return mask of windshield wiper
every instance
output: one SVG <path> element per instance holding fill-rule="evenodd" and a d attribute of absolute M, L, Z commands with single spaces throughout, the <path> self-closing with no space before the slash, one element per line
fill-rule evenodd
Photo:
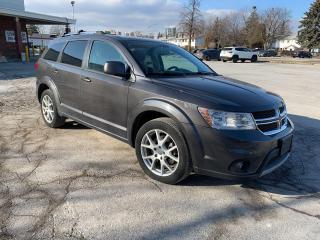
<path fill-rule="evenodd" d="M 180 72 L 175 72 L 165 71 L 167 72 L 154 73 L 150 73 L 147 75 L 154 76 L 184 76 L 187 74 Z"/>
<path fill-rule="evenodd" d="M 215 73 L 211 72 L 206 72 L 202 71 L 204 72 L 200 71 L 199 72 L 193 73 L 191 74 L 204 75 L 212 75 Z"/>

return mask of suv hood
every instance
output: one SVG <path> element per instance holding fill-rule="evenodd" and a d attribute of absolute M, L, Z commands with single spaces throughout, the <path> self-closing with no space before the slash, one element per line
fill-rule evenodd
<path fill-rule="evenodd" d="M 268 92 L 254 85 L 221 76 L 189 76 L 191 77 L 159 78 L 153 80 L 157 84 L 164 85 L 171 88 L 174 88 L 179 91 L 210 102 L 220 109 L 227 107 L 234 109 L 243 108 L 258 109 L 258 108 L 278 106 L 282 102 L 282 98 L 274 93 Z"/>

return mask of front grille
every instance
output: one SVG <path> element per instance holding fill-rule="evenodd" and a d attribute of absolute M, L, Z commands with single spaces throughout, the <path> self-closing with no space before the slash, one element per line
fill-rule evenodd
<path fill-rule="evenodd" d="M 277 122 L 273 122 L 273 123 L 266 124 L 262 124 L 258 125 L 259 129 L 263 132 L 267 132 L 276 130 L 278 128 L 278 124 Z"/>
<path fill-rule="evenodd" d="M 287 127 L 288 122 L 286 108 L 284 104 L 282 104 L 279 108 L 275 109 L 271 109 L 269 110 L 256 112 L 252 113 L 253 116 L 257 125 L 258 129 L 266 135 L 272 135 L 282 131 Z"/>
<path fill-rule="evenodd" d="M 263 119 L 273 117 L 276 115 L 276 111 L 274 109 L 272 110 L 262 111 L 258 112 L 254 112 L 253 115 L 255 119 Z"/>

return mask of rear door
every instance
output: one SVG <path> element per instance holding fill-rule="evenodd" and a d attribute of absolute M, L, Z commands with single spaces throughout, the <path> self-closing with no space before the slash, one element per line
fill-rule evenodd
<path fill-rule="evenodd" d="M 127 107 L 128 89 L 131 82 L 125 80 L 121 77 L 109 75 L 104 73 L 104 64 L 109 61 L 119 61 L 124 63 L 128 66 L 128 62 L 118 47 L 109 41 L 93 41 L 90 52 L 88 56 L 86 67 L 86 71 L 82 73 L 81 90 L 81 109 L 83 112 L 83 117 L 85 121 L 95 126 L 121 138 L 126 139 L 127 135 Z"/>
<path fill-rule="evenodd" d="M 56 83 L 59 90 L 60 97 L 62 110 L 65 114 L 70 115 L 77 118 L 81 118 L 82 114 L 79 103 L 80 103 L 80 88 L 81 76 L 83 71 L 82 66 L 84 54 L 87 47 L 88 41 L 84 40 L 78 40 L 74 41 L 69 41 L 66 45 L 62 53 L 60 63 L 57 64 L 55 71 L 56 71 L 57 79 Z"/>
<path fill-rule="evenodd" d="M 56 85 L 58 75 L 57 66 L 58 65 L 57 61 L 62 50 L 65 44 L 65 42 L 55 42 L 57 43 L 50 44 L 47 51 L 44 56 L 43 58 L 45 63 L 46 63 L 46 74 Z"/>

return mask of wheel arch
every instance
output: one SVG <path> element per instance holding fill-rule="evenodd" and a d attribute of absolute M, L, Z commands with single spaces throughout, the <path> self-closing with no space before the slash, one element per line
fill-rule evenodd
<path fill-rule="evenodd" d="M 178 123 L 184 122 L 185 123 L 189 123 L 191 122 L 181 109 L 171 103 L 161 99 L 147 99 L 141 104 L 133 110 L 131 114 L 129 114 L 128 123 L 128 138 L 130 145 L 134 147 L 134 143 L 136 134 L 142 125 L 148 121 L 157 118 L 162 117 L 166 117 L 170 118 L 174 120 Z"/>
<path fill-rule="evenodd" d="M 135 147 L 135 138 L 137 133 L 143 124 L 147 122 L 146 119 L 149 121 L 159 117 L 167 117 L 172 119 L 177 122 L 178 125 L 181 130 L 186 142 L 190 155 L 194 170 L 196 170 L 198 165 L 197 159 L 203 155 L 203 148 L 199 134 L 191 120 L 185 112 L 177 106 L 171 103 L 161 99 L 150 99 L 145 101 L 136 107 L 128 117 L 128 143 L 133 147 Z M 149 116 L 142 121 L 141 122 L 140 118 L 145 116 Z M 147 118 L 151 116 L 148 114 L 152 114 L 153 118 Z M 139 120 L 140 120 L 140 124 L 137 124 Z"/>
<path fill-rule="evenodd" d="M 59 93 L 57 88 L 55 84 L 52 79 L 48 77 L 45 77 L 41 79 L 37 85 L 37 98 L 40 103 L 42 93 L 46 90 L 49 89 L 53 92 L 58 111 L 59 113 L 60 111 L 60 102 L 61 104 Z"/>

